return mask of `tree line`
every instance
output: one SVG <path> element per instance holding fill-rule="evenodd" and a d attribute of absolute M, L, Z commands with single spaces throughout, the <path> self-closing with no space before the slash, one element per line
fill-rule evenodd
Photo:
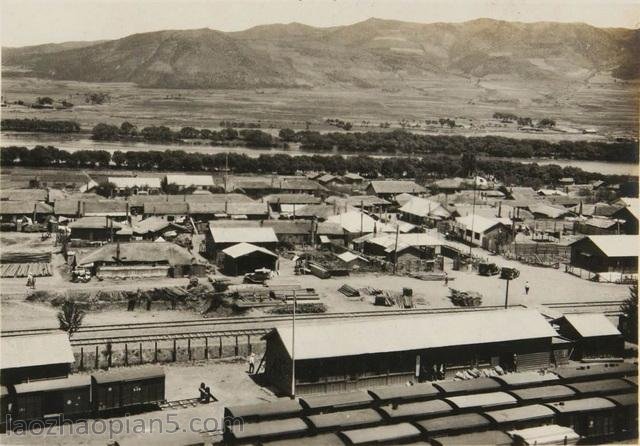
<path fill-rule="evenodd" d="M 52 120 L 46 120 L 23 118 L 25 119 L 14 118 L 9 119 L 2 119 L 0 123 L 0 130 L 5 131 L 34 132 L 65 133 L 76 133 L 80 131 L 80 125 L 74 121 Z"/>
<path fill-rule="evenodd" d="M 11 146 L 1 149 L 0 162 L 1 166 L 48 167 L 80 167 L 91 168 L 108 166 L 130 170 L 147 170 L 202 172 L 218 172 L 224 170 L 227 162 L 231 171 L 237 173 L 253 173 L 289 175 L 311 171 L 324 171 L 339 175 L 349 172 L 354 172 L 368 178 L 376 178 L 380 175 L 392 178 L 413 178 L 423 182 L 435 179 L 454 176 L 466 176 L 469 172 L 469 158 L 473 161 L 475 171 L 480 175 L 493 176 L 507 185 L 519 185 L 537 188 L 547 184 L 556 184 L 561 177 L 573 177 L 577 183 L 586 183 L 592 180 L 602 180 L 610 184 L 637 182 L 637 177 L 621 175 L 605 175 L 593 172 L 586 172 L 578 168 L 549 165 L 528 164 L 494 159 L 477 159 L 469 152 L 460 156 L 435 155 L 424 157 L 400 157 L 378 158 L 362 155 L 348 157 L 337 155 L 312 155 L 292 156 L 284 154 L 263 154 L 254 159 L 245 154 L 229 153 L 202 154 L 186 152 L 182 150 L 148 151 L 116 151 L 112 153 L 102 150 L 84 150 L 69 152 L 50 146 L 37 146 L 31 149 L 25 147 Z"/>

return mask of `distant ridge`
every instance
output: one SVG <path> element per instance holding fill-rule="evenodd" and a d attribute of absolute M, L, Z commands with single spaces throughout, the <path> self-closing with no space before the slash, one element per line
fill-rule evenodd
<path fill-rule="evenodd" d="M 640 79 L 640 29 L 600 28 L 580 23 L 526 23 L 479 19 L 462 23 L 440 23 L 422 24 L 372 18 L 352 25 L 327 28 L 317 28 L 299 23 L 262 25 L 238 32 L 222 32 L 209 29 L 161 31 L 137 34 L 114 40 L 95 42 L 72 42 L 3 49 L 2 67 L 20 67 L 31 71 L 34 76 L 51 79 L 97 82 L 133 82 L 144 87 L 173 88 L 215 88 L 308 87 L 330 85 L 364 88 L 378 86 L 386 81 L 409 82 L 435 76 L 460 76 L 472 78 L 497 77 L 516 80 L 541 79 L 558 82 L 581 81 L 600 73 L 622 79 Z"/>

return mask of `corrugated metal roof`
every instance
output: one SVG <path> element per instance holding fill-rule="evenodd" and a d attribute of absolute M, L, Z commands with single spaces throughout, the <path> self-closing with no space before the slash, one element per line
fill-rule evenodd
<path fill-rule="evenodd" d="M 432 443 L 439 446 L 484 445 L 503 446 L 512 446 L 512 440 L 510 436 L 502 431 L 493 430 L 491 431 L 477 432 L 459 435 L 433 438 Z"/>
<path fill-rule="evenodd" d="M 529 445 L 564 444 L 571 444 L 582 437 L 569 427 L 554 425 L 544 425 L 546 426 L 541 426 L 518 430 L 514 430 L 507 432 L 513 437 L 517 437 L 523 440 L 523 444 Z"/>
<path fill-rule="evenodd" d="M 144 204 L 144 215 L 187 215 L 189 212 L 189 203 L 183 202 L 148 202 Z"/>
<path fill-rule="evenodd" d="M 262 201 L 266 203 L 274 204 L 278 203 L 281 204 L 317 204 L 321 202 L 320 198 L 310 194 L 274 194 L 263 197 Z"/>
<path fill-rule="evenodd" d="M 549 403 L 547 403 L 548 406 L 561 413 L 568 413 L 588 411 L 612 409 L 616 407 L 614 403 L 602 397 L 593 397 L 591 398 L 587 398 Z"/>
<path fill-rule="evenodd" d="M 189 187 L 190 186 L 214 186 L 213 179 L 211 175 L 189 175 L 175 174 L 166 175 L 166 180 L 168 184 L 175 184 L 179 186 Z"/>
<path fill-rule="evenodd" d="M 229 247 L 221 251 L 226 255 L 233 258 L 239 258 L 254 252 L 260 252 L 276 258 L 278 257 L 278 255 L 267 249 L 248 243 L 243 242 Z"/>
<path fill-rule="evenodd" d="M 336 357 L 375 353 L 416 350 L 461 345 L 474 345 L 488 343 L 553 337 L 557 334 L 540 314 L 531 310 L 512 309 L 504 310 L 447 314 L 433 314 L 408 318 L 397 318 L 381 321 L 361 320 L 319 326 L 303 325 L 296 329 L 296 359 L 306 359 Z M 275 328 L 290 355 L 291 343 L 291 334 L 289 329 Z"/>
<path fill-rule="evenodd" d="M 591 242 L 607 256 L 610 257 L 638 257 L 638 235 L 592 235 L 573 242 L 570 245 L 580 242 L 586 238 L 591 240 Z"/>
<path fill-rule="evenodd" d="M 481 428 L 489 425 L 490 424 L 488 420 L 480 414 L 476 413 L 470 413 L 468 414 L 463 414 L 440 417 L 416 422 L 423 430 L 430 434 L 447 431 L 456 430 L 476 428 Z"/>
<path fill-rule="evenodd" d="M 81 387 L 90 386 L 91 382 L 91 375 L 72 375 L 66 378 L 56 379 L 51 379 L 39 381 L 35 381 L 28 383 L 19 384 L 14 387 L 17 394 L 33 393 L 43 391 L 48 391 Z"/>
<path fill-rule="evenodd" d="M 364 409 L 345 411 L 341 411 L 333 413 L 328 413 L 308 416 L 307 418 L 316 429 L 338 428 L 347 428 L 357 426 L 376 424 L 382 423 L 383 420 L 381 415 L 374 409 L 368 408 L 369 409 Z M 304 441 L 302 443 L 307 444 Z"/>
<path fill-rule="evenodd" d="M 108 182 L 113 184 L 119 188 L 155 188 L 159 189 L 161 186 L 160 178 L 154 177 L 137 177 L 108 177 Z"/>
<path fill-rule="evenodd" d="M 63 363 L 73 363 L 75 360 L 67 333 L 56 333 L 54 334 L 32 335 L 27 336 L 5 337 L 0 338 L 0 350 L 2 354 L 0 358 L 0 365 L 2 369 L 37 366 L 45 366 Z"/>
<path fill-rule="evenodd" d="M 565 314 L 564 319 L 577 331 L 580 336 L 584 337 L 621 335 L 620 331 L 618 330 L 604 314 L 598 313 L 579 313 L 577 314 Z"/>
<path fill-rule="evenodd" d="M 457 396 L 444 399 L 453 404 L 460 409 L 466 408 L 479 407 L 486 408 L 499 406 L 509 404 L 514 404 L 518 401 L 514 397 L 505 392 L 491 392 L 485 393 Z"/>
<path fill-rule="evenodd" d="M 539 404 L 532 405 L 528 405 L 511 408 L 485 412 L 485 415 L 497 423 L 507 423 L 551 417 L 554 415 L 554 411 L 545 405 Z"/>
<path fill-rule="evenodd" d="M 375 441 L 378 442 L 393 442 L 406 441 L 420 436 L 420 432 L 414 425 L 407 423 L 394 424 L 396 425 L 383 426 L 361 429 L 343 431 L 341 434 L 349 440 L 352 445 L 364 444 Z"/>
<path fill-rule="evenodd" d="M 384 180 L 382 181 L 371 181 L 370 185 L 376 194 L 390 194 L 411 193 L 413 194 L 426 192 L 426 189 L 413 181 L 399 180 Z"/>
<path fill-rule="evenodd" d="M 243 227 L 210 227 L 210 232 L 214 242 L 217 243 L 240 243 L 244 242 L 249 243 L 277 243 L 278 239 L 272 227 L 258 227 L 248 230 Z"/>

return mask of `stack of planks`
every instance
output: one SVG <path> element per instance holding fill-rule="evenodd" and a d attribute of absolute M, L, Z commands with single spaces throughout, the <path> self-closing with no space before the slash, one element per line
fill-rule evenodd
<path fill-rule="evenodd" d="M 337 290 L 346 296 L 349 297 L 358 297 L 360 296 L 360 292 L 356 289 L 347 284 L 344 284 Z"/>
<path fill-rule="evenodd" d="M 0 256 L 0 264 L 35 263 L 51 263 L 51 252 L 28 253 L 18 252 L 3 252 Z"/>
<path fill-rule="evenodd" d="M 19 278 L 26 277 L 30 274 L 35 277 L 43 277 L 52 275 L 52 268 L 50 263 L 8 263 L 0 265 L 0 277 L 5 278 Z"/>

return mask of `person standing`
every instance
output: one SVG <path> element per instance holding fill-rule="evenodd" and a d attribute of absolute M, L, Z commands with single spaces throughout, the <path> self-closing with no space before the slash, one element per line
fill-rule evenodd
<path fill-rule="evenodd" d="M 32 287 L 35 291 L 36 285 L 36 278 L 34 275 L 32 278 Z"/>
<path fill-rule="evenodd" d="M 249 374 L 253 374 L 255 371 L 255 357 L 256 357 L 255 353 L 252 352 L 249 356 L 248 358 L 249 366 Z"/>
<path fill-rule="evenodd" d="M 206 386 L 204 382 L 202 382 L 198 390 L 199 390 L 199 401 L 203 403 L 204 403 L 206 399 Z"/>
<path fill-rule="evenodd" d="M 528 295 L 530 288 L 529 282 L 527 281 L 526 280 L 524 288 L 525 290 L 525 294 Z"/>
<path fill-rule="evenodd" d="M 447 272 L 444 272 L 444 286 L 448 286 L 448 280 L 449 282 L 448 274 Z"/>

